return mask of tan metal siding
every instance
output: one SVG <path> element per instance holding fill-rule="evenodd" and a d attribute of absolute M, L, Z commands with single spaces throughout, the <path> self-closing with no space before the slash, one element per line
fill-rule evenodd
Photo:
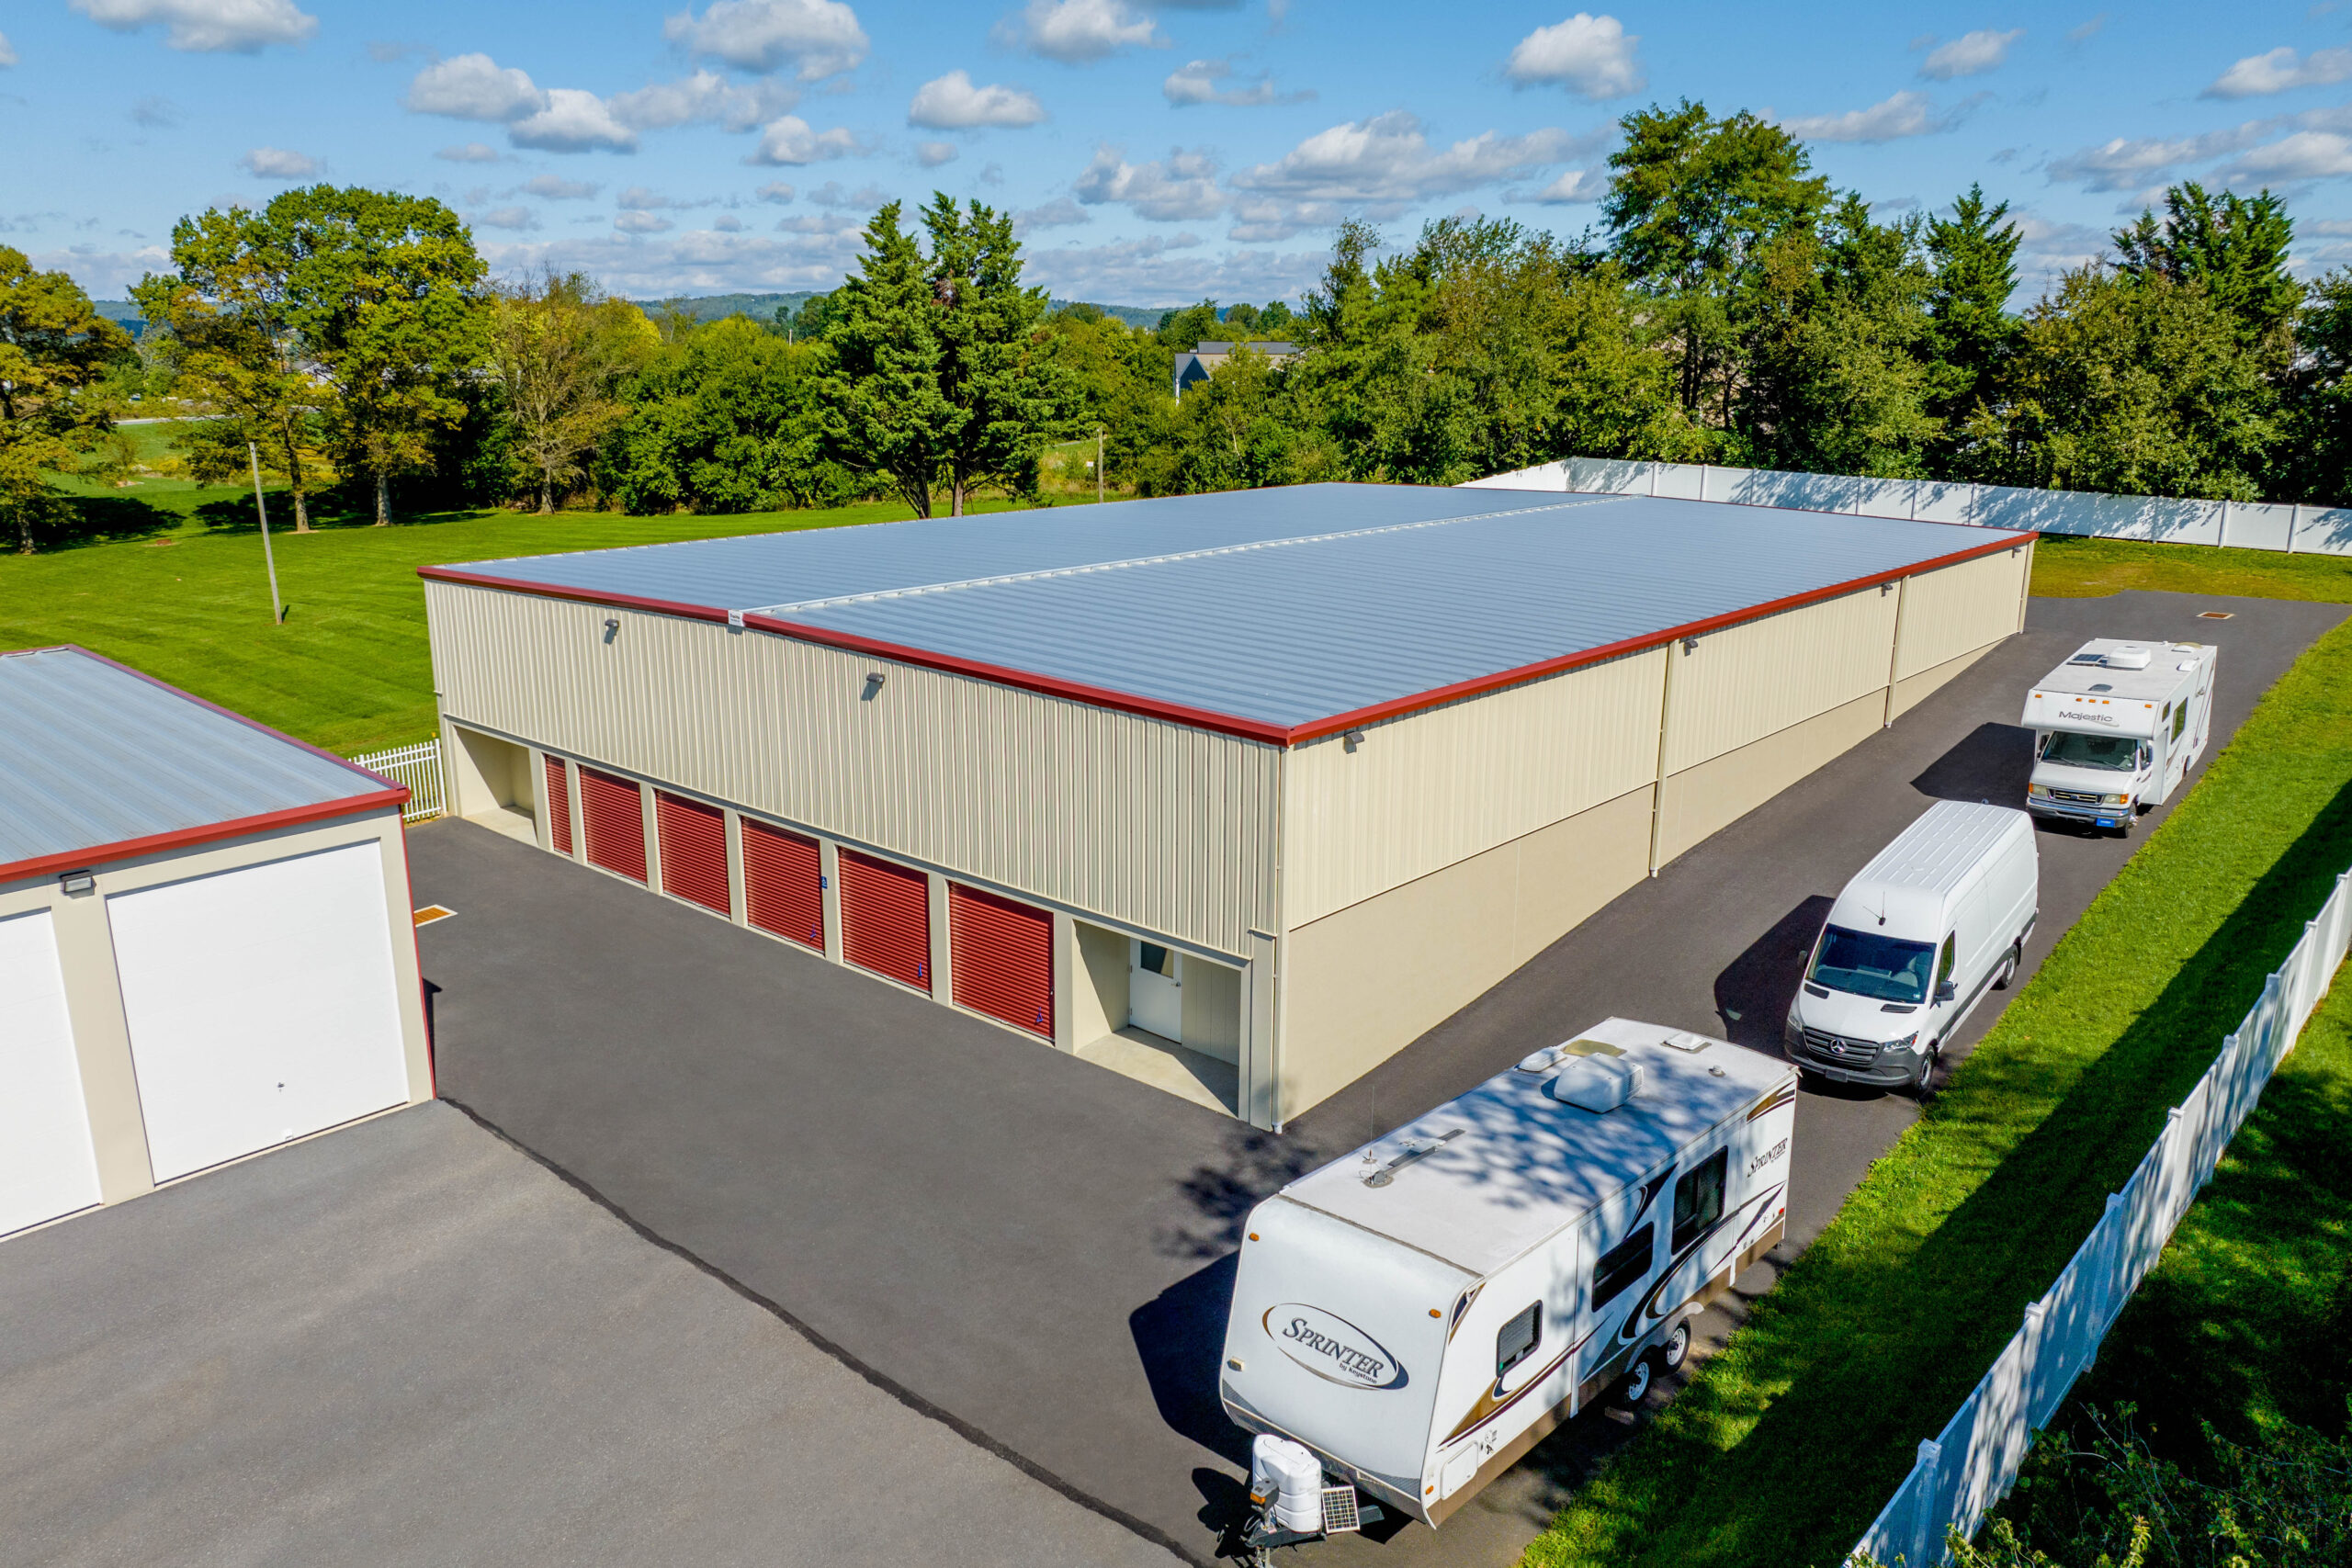
<path fill-rule="evenodd" d="M 1235 956 L 1247 954 L 1250 928 L 1272 929 L 1278 751 L 1265 745 L 779 637 L 674 617 L 447 583 L 425 584 L 436 683 L 446 715 L 907 858 Z M 862 697 L 871 670 L 888 676 L 871 701 Z M 606 618 L 622 623 L 612 642 L 604 641 Z"/>
<path fill-rule="evenodd" d="M 1670 735 L 1666 749 L 1666 769 L 1671 774 L 1734 750 L 1885 686 L 1895 622 L 1896 592 L 1873 588 L 1707 634 L 1688 655 L 1676 644 Z"/>
<path fill-rule="evenodd" d="M 2030 550 L 2023 547 L 1915 576 L 1905 581 L 1901 641 L 1895 662 L 1898 682 L 1997 641 L 2019 629 L 2019 609 L 2027 589 Z"/>
<path fill-rule="evenodd" d="M 1286 768 L 1283 891 L 1286 927 L 1296 927 L 1566 818 L 1651 782 L 1655 774 L 1664 653 L 1654 649 L 1367 727 L 1364 742 L 1351 753 L 1339 735 L 1295 747 Z"/>

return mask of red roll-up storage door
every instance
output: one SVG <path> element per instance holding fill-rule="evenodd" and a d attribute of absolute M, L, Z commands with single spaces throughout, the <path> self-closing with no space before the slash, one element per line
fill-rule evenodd
<path fill-rule="evenodd" d="M 731 915 L 731 886 L 727 855 L 724 813 L 718 807 L 657 789 L 655 801 L 662 889 L 724 916 Z"/>
<path fill-rule="evenodd" d="M 644 884 L 647 880 L 647 861 L 640 787 L 636 782 L 584 766 L 578 769 L 587 858 L 590 863 Z"/>
<path fill-rule="evenodd" d="M 748 922 L 757 928 L 797 942 L 820 953 L 824 950 L 820 857 L 817 840 L 744 818 L 741 826 Z"/>
<path fill-rule="evenodd" d="M 928 992 L 930 988 L 928 880 L 924 873 L 843 848 L 838 853 L 843 957 L 850 963 Z"/>
<path fill-rule="evenodd" d="M 567 767 L 563 759 L 543 753 L 551 848 L 568 857 L 575 854 Z"/>
<path fill-rule="evenodd" d="M 952 989 L 956 1003 L 1049 1039 L 1054 1028 L 1053 1002 L 1052 917 L 1049 911 L 952 882 L 949 888 Z"/>

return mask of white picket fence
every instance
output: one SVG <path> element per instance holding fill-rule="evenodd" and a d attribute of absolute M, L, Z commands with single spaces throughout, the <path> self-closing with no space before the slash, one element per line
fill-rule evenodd
<path fill-rule="evenodd" d="M 1853 1550 L 1852 1557 L 1916 1567 L 1946 1562 L 1948 1530 L 1968 1539 L 2015 1480 L 2035 1433 L 2052 1418 L 2145 1273 L 2154 1266 L 2181 1219 L 2327 989 L 2352 937 L 2352 871 L 2346 871 L 2283 965 L 2269 976 L 2262 995 L 2191 1094 L 2169 1113 L 2165 1130 L 2050 1291 L 2026 1310 L 2023 1325 L 1936 1439 L 1920 1442 L 1913 1470 Z"/>
<path fill-rule="evenodd" d="M 2123 496 L 1925 480 L 1885 479 L 1659 462 L 1578 457 L 1475 480 L 1467 487 L 1658 496 L 2130 540 L 2211 545 L 2297 553 L 2352 555 L 2352 509 Z"/>
<path fill-rule="evenodd" d="M 439 740 L 376 752 L 348 759 L 358 766 L 392 779 L 409 789 L 412 795 L 402 810 L 402 821 L 413 821 L 439 816 L 445 811 L 444 774 Z"/>

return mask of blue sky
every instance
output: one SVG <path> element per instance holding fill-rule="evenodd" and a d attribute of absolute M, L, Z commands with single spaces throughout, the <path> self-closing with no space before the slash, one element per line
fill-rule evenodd
<path fill-rule="evenodd" d="M 857 253 L 857 228 L 881 199 L 971 195 L 1020 214 L 1034 279 L 1061 295 L 1136 305 L 1293 297 L 1316 277 L 1335 220 L 1362 215 L 1404 241 L 1428 218 L 1473 210 L 1570 234 L 1592 224 L 1619 115 L 1685 96 L 1778 119 L 1811 141 L 1818 170 L 1886 210 L 1944 207 L 1973 180 L 2012 203 L 2027 227 L 2029 287 L 2100 251 L 2108 231 L 2173 178 L 2288 193 L 2306 271 L 2352 260 L 2352 6 L 1860 5 L 1623 5 L 1584 13 L 1555 5 L 1100 0 L 998 0 L 970 6 L 892 0 L 700 0 L 683 7 L 647 3 L 341 5 L 333 0 L 11 0 L 0 20 L 0 239 L 111 299 L 146 270 L 161 270 L 176 218 L 319 178 L 435 194 L 466 215 L 496 268 L 578 267 L 631 296 L 831 287 Z"/>

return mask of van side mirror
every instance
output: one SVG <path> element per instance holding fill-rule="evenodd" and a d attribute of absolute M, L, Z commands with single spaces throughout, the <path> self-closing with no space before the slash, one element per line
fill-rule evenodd
<path fill-rule="evenodd" d="M 1938 1003 L 1949 1002 L 1956 998 L 1956 984 L 1951 981 L 1945 981 L 1937 986 L 1934 994 L 1934 1000 Z"/>

